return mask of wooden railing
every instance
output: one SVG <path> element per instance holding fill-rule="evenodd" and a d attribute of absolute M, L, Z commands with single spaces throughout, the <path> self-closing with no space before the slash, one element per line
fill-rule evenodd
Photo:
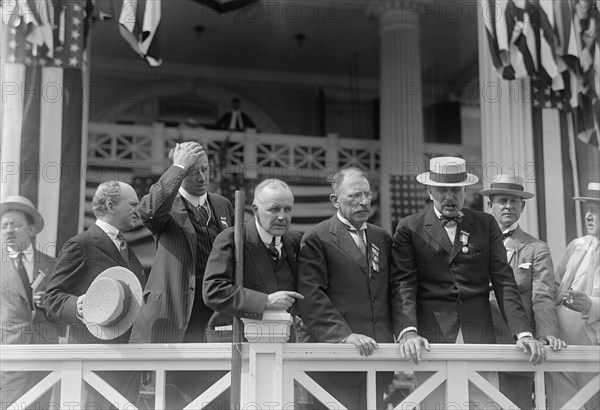
<path fill-rule="evenodd" d="M 222 160 L 226 164 L 220 164 L 228 173 L 241 175 L 250 178 L 267 174 L 286 179 L 325 179 L 344 166 L 356 166 L 376 176 L 380 169 L 380 142 L 376 140 L 338 138 L 335 133 L 322 136 L 258 133 L 253 130 L 242 132 L 166 127 L 160 123 L 149 126 L 100 123 L 89 123 L 88 160 L 89 164 L 102 167 L 127 168 L 148 172 L 162 173 L 167 165 L 167 153 L 177 142 L 191 140 L 199 141 L 207 148 L 210 158 L 217 161 Z M 444 155 L 462 156 L 470 160 L 475 156 L 480 158 L 477 147 L 466 147 L 456 144 L 439 144 L 425 143 L 425 157 Z"/>
<path fill-rule="evenodd" d="M 245 321 L 246 338 L 250 341 L 242 345 L 242 392 L 240 409 L 294 409 L 298 400 L 294 392 L 297 385 L 331 409 L 344 409 L 342 405 L 306 372 L 365 372 L 367 376 L 367 409 L 376 409 L 376 373 L 381 372 L 433 372 L 432 376 L 420 385 L 398 405 L 395 409 L 409 409 L 424 399 L 440 385 L 446 384 L 446 409 L 469 409 L 469 383 L 477 387 L 494 402 L 506 409 L 518 408 L 481 376 L 480 372 L 510 371 L 535 373 L 536 410 L 546 409 L 545 376 L 548 372 L 591 372 L 596 376 L 566 403 L 562 409 L 579 409 L 600 390 L 600 346 L 570 346 L 560 352 L 549 351 L 547 361 L 537 367 L 528 363 L 528 356 L 513 345 L 432 344 L 430 352 L 424 352 L 422 362 L 416 365 L 402 359 L 396 344 L 381 344 L 371 357 L 361 356 L 352 344 L 285 343 L 285 329 L 292 321 L 288 319 L 282 321 L 280 316 L 285 313 L 267 312 L 264 316 L 274 316 L 270 321 Z M 47 371 L 51 373 L 14 403 L 13 409 L 25 409 L 56 384 L 60 384 L 60 402 L 50 408 L 72 408 L 83 399 L 83 383 L 88 383 L 118 408 L 131 410 L 135 407 L 95 373 L 99 371 L 114 370 L 150 371 L 155 373 L 154 410 L 166 409 L 166 372 L 191 370 L 204 371 L 218 370 L 227 372 L 223 377 L 185 407 L 189 409 L 211 408 L 208 404 L 228 388 L 231 380 L 230 368 L 231 344 L 149 344 L 127 345 L 7 345 L 1 347 L 0 358 L 2 371 Z M 490 408 L 487 403 L 478 408 Z"/>

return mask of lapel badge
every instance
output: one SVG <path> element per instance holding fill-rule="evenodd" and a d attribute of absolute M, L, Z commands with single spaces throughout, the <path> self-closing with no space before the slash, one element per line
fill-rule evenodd
<path fill-rule="evenodd" d="M 461 230 L 460 235 L 460 241 L 462 245 L 462 250 L 461 248 L 462 253 L 466 254 L 469 252 L 468 245 L 468 239 L 470 234 L 468 232 L 464 231 Z"/>
<path fill-rule="evenodd" d="M 375 244 L 371 244 L 371 252 L 372 258 L 371 262 L 373 271 L 378 272 L 379 272 L 379 249 Z"/>
<path fill-rule="evenodd" d="M 226 219 L 224 216 L 221 216 L 220 219 L 221 224 L 225 227 L 227 228 L 228 226 Z"/>

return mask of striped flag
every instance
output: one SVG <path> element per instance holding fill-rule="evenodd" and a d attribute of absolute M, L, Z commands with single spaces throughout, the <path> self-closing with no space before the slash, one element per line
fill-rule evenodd
<path fill-rule="evenodd" d="M 84 129 L 83 114 L 83 89 L 85 1 L 20 0 L 2 2 L 2 50 L 3 98 L 1 127 L 2 131 L 2 198 L 11 195 L 23 195 L 33 202 L 45 219 L 45 229 L 36 238 L 41 250 L 50 255 L 55 255 L 66 240 L 78 232 L 82 173 L 85 157 L 82 153 Z"/>
<path fill-rule="evenodd" d="M 159 55 L 159 26 L 161 18 L 161 0 L 123 0 L 123 4 L 119 16 L 119 29 L 122 36 L 135 52 L 151 66 L 159 66 L 163 63 Z"/>

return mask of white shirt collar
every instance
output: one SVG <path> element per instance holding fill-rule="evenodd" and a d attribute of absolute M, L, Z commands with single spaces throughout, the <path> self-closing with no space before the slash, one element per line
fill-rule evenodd
<path fill-rule="evenodd" d="M 24 250 L 22 252 L 24 256 L 25 261 L 23 262 L 33 262 L 34 258 L 34 250 L 31 243 L 30 243 L 28 247 Z M 21 251 L 15 251 L 12 247 L 8 246 L 7 245 L 7 249 L 9 257 L 13 259 L 17 258 L 17 257 Z"/>
<path fill-rule="evenodd" d="M 182 187 L 180 187 L 179 190 L 180 195 L 183 197 L 194 206 L 196 207 L 200 206 L 204 206 L 207 200 L 207 192 L 200 196 L 199 197 L 191 194 L 188 192 Z"/>
<path fill-rule="evenodd" d="M 120 232 L 119 229 L 104 221 L 99 219 L 97 219 L 95 223 L 101 229 L 106 233 L 113 242 L 117 241 L 117 236 Z"/>
<path fill-rule="evenodd" d="M 510 227 L 502 231 L 502 233 L 505 233 L 510 231 L 514 231 L 519 226 L 518 221 L 514 223 L 510 226 Z"/>
<path fill-rule="evenodd" d="M 255 223 L 260 237 L 263 242 L 264 243 L 268 245 L 272 242 L 273 236 L 273 235 L 268 232 L 259 224 L 257 219 L 255 217 Z M 275 245 L 280 247 L 281 243 L 281 236 L 276 236 L 275 239 Z"/>
<path fill-rule="evenodd" d="M 351 230 L 356 230 L 356 229 L 344 216 L 343 217 L 339 211 L 336 214 L 338 218 L 342 223 L 351 228 Z M 364 221 L 358 230 L 362 231 L 367 229 L 367 225 Z"/>

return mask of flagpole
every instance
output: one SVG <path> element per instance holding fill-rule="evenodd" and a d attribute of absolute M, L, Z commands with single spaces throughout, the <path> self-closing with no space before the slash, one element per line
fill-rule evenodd
<path fill-rule="evenodd" d="M 231 376 L 230 401 L 230 408 L 236 410 L 241 408 L 241 373 L 242 359 L 241 352 L 243 339 L 241 318 L 235 317 L 233 318 L 232 341 Z M 234 234 L 235 256 L 235 277 L 234 284 L 238 286 L 243 286 L 244 242 L 244 217 L 245 195 L 244 190 L 235 190 L 235 215 Z"/>

